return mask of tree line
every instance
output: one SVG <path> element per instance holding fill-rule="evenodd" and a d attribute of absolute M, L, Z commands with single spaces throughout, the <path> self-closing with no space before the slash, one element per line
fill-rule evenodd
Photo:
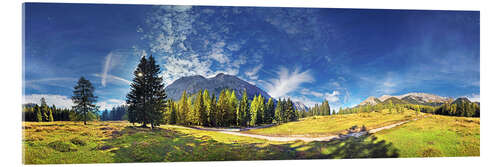
<path fill-rule="evenodd" d="M 338 114 L 347 114 L 369 112 L 379 112 L 382 110 L 387 109 L 391 112 L 400 113 L 405 109 L 409 109 L 418 112 L 428 113 L 440 115 L 458 116 L 467 117 L 480 117 L 480 107 L 478 104 L 469 102 L 457 103 L 450 103 L 448 102 L 441 105 L 442 106 L 435 107 L 427 105 L 409 104 L 394 104 L 390 103 L 381 103 L 374 105 L 365 105 L 342 109 L 340 107 Z"/>
<path fill-rule="evenodd" d="M 434 111 L 434 114 L 445 115 L 453 116 L 470 117 L 480 117 L 480 107 L 478 104 L 474 103 L 468 103 L 462 102 L 464 103 L 451 103 L 453 104 L 446 103 L 441 106 Z"/>
<path fill-rule="evenodd" d="M 106 109 L 101 113 L 100 120 L 103 121 L 113 121 L 124 120 L 128 120 L 127 109 L 129 108 L 125 105 L 122 105 L 114 107 L 109 111 Z"/>
<path fill-rule="evenodd" d="M 58 108 L 54 105 L 51 106 L 47 105 L 45 98 L 42 97 L 40 100 L 40 105 L 32 103 L 27 104 L 23 105 L 23 109 L 22 114 L 23 121 L 36 122 L 42 122 L 63 121 L 80 121 L 84 118 L 74 111 L 75 110 L 64 108 Z M 99 116 L 94 114 L 89 114 L 88 116 L 89 120 L 95 120 L 99 119 Z"/>
<path fill-rule="evenodd" d="M 165 123 L 183 125 L 194 125 L 214 127 L 249 126 L 255 126 L 264 124 L 279 123 L 284 123 L 297 120 L 301 117 L 290 99 L 278 99 L 277 101 L 271 98 L 266 99 L 261 95 L 256 95 L 250 100 L 245 89 L 241 98 L 237 98 L 234 90 L 225 89 L 220 92 L 218 98 L 214 94 L 210 95 L 208 90 L 204 89 L 189 97 L 184 90 L 181 97 L 178 101 L 168 100 L 165 109 Z"/>

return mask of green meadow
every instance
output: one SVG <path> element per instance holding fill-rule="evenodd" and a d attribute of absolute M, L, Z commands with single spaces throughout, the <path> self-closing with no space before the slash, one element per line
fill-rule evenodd
<path fill-rule="evenodd" d="M 268 128 L 258 129 L 248 131 L 244 133 L 247 133 L 274 136 L 291 136 L 295 135 L 304 136 L 312 136 L 310 137 L 344 134 L 351 128 L 358 129 L 362 128 L 363 126 L 368 130 L 385 126 L 399 122 L 417 118 L 424 116 L 424 113 L 415 114 L 415 112 L 411 110 L 406 110 L 399 113 L 392 113 L 387 109 L 385 109 L 380 112 L 345 114 L 326 116 L 316 116 L 303 118 L 299 121 L 286 123 L 281 125 Z"/>
<path fill-rule="evenodd" d="M 343 133 L 354 126 L 360 127 L 364 125 L 368 129 L 380 127 L 404 120 L 415 118 L 420 119 L 389 129 L 357 138 L 353 137 L 341 140 L 305 142 L 301 141 L 285 142 L 272 141 L 211 131 L 192 129 L 180 126 L 164 125 L 154 130 L 138 127 L 124 121 L 100 121 L 90 122 L 84 127 L 81 122 L 62 121 L 58 122 L 23 122 L 23 137 L 24 160 L 26 164 L 87 163 L 193 161 L 248 160 L 322 159 L 343 158 L 417 157 L 479 156 L 479 118 L 470 118 L 430 115 L 425 117 L 421 114 L 417 116 L 414 112 L 396 113 L 374 113 L 367 113 L 313 117 L 272 127 L 248 131 L 243 133 L 284 136 L 293 135 L 318 136 Z"/>

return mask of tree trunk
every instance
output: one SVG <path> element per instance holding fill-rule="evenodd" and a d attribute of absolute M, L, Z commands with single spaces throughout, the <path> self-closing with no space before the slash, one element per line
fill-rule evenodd
<path fill-rule="evenodd" d="M 151 123 L 151 130 L 155 129 L 154 128 L 154 125 L 152 121 Z"/>
<path fill-rule="evenodd" d="M 147 126 L 145 122 L 143 122 L 142 126 L 143 128 L 147 128 Z"/>

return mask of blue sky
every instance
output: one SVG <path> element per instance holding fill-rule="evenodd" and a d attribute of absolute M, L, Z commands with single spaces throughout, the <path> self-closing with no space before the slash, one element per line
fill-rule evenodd
<path fill-rule="evenodd" d="M 142 55 L 152 54 L 158 61 L 163 71 L 162 75 L 167 84 L 182 76 L 197 75 L 212 77 L 221 72 L 237 76 L 265 90 L 275 98 L 288 97 L 311 106 L 327 98 L 334 108 L 356 105 L 369 96 L 398 95 L 413 92 L 423 92 L 456 98 L 466 96 L 478 102 L 480 77 L 479 66 L 479 12 L 471 11 L 360 10 L 354 9 L 219 7 L 184 6 L 113 5 L 54 4 L 25 4 L 24 102 L 37 102 L 42 97 L 46 97 L 48 103 L 63 107 L 71 106 L 72 88 L 80 76 L 84 76 L 94 84 L 101 108 L 110 108 L 115 105 L 123 104 L 132 78 L 132 73 Z"/>

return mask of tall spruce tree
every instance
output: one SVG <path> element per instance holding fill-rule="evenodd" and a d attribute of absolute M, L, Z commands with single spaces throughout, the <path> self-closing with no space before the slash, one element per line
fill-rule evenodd
<path fill-rule="evenodd" d="M 254 95 L 254 97 L 251 103 L 250 108 L 251 119 L 250 120 L 250 126 L 256 126 L 258 123 L 259 118 L 257 117 L 259 116 L 258 113 L 258 99 L 256 95 Z"/>
<path fill-rule="evenodd" d="M 274 113 L 275 108 L 274 99 L 270 98 L 269 97 L 267 104 L 266 102 L 265 113 L 265 118 L 264 122 L 267 123 L 272 123 L 274 115 L 275 111 Z"/>
<path fill-rule="evenodd" d="M 103 121 L 105 121 L 109 119 L 108 113 L 109 113 L 107 109 L 105 109 L 102 114 L 101 119 Z"/>
<path fill-rule="evenodd" d="M 97 100 L 98 97 L 94 95 L 94 88 L 89 80 L 87 80 L 83 77 L 81 77 L 78 81 L 76 86 L 74 88 L 72 99 L 73 103 L 75 104 L 72 108 L 78 115 L 83 117 L 84 125 L 86 125 L 89 118 L 90 114 L 95 114 L 98 109 L 98 105 L 94 104 Z"/>
<path fill-rule="evenodd" d="M 203 94 L 203 98 L 202 96 L 204 103 L 205 107 L 206 125 L 204 126 L 211 126 L 210 124 L 211 120 L 210 115 L 212 108 L 212 103 L 209 93 L 207 89 L 204 89 Z"/>
<path fill-rule="evenodd" d="M 42 122 L 43 120 L 42 114 L 41 111 L 41 106 L 40 108 L 37 104 L 34 109 L 36 113 L 35 116 L 36 114 L 36 122 Z"/>
<path fill-rule="evenodd" d="M 146 127 L 146 124 L 151 124 L 152 129 L 157 125 L 164 123 L 163 120 L 164 109 L 167 96 L 166 94 L 165 87 L 162 77 L 158 75 L 160 75 L 161 71 L 160 67 L 156 63 L 152 55 L 147 59 L 144 55 L 141 59 L 139 64 L 134 72 L 134 77 L 133 81 L 131 85 L 131 90 L 127 96 L 127 104 L 129 104 L 129 113 L 134 113 L 135 117 L 135 120 L 128 120 L 134 122 L 141 122 L 143 127 Z"/>
<path fill-rule="evenodd" d="M 213 127 L 217 126 L 217 110 L 218 112 L 217 105 L 217 100 L 215 94 L 216 93 L 212 93 L 211 100 L 211 105 L 209 113 L 209 125 Z"/>
<path fill-rule="evenodd" d="M 282 123 L 283 117 L 283 104 L 281 98 L 280 98 L 277 103 L 276 108 L 275 106 L 274 122 L 278 124 Z"/>
<path fill-rule="evenodd" d="M 245 89 L 242 97 L 239 103 L 238 108 L 238 126 L 247 126 L 248 120 L 248 116 L 247 116 L 249 112 L 248 96 L 246 90 L 247 89 Z"/>
<path fill-rule="evenodd" d="M 237 119 L 237 112 L 238 100 L 235 94 L 235 92 L 236 91 L 232 90 L 230 95 L 229 98 L 228 103 L 229 107 L 228 116 L 228 125 L 236 125 Z M 229 93 L 229 90 L 228 91 Z"/>
<path fill-rule="evenodd" d="M 187 122 L 186 121 L 187 114 L 189 111 L 188 101 L 187 98 L 186 91 L 184 91 L 181 97 L 181 98 L 178 103 L 179 107 L 178 114 L 180 116 L 176 117 L 178 118 L 177 123 L 182 125 L 186 125 Z"/>
<path fill-rule="evenodd" d="M 202 91 L 203 90 L 199 90 L 199 92 L 197 93 L 194 105 L 194 119 L 193 124 L 196 125 L 206 125 L 207 123 L 207 118 L 205 109 L 206 109 L 204 102 Z"/>
<path fill-rule="evenodd" d="M 264 121 L 264 109 L 265 111 L 264 99 L 260 93 L 259 96 L 257 98 L 257 118 L 258 116 L 257 124 L 262 124 Z"/>

